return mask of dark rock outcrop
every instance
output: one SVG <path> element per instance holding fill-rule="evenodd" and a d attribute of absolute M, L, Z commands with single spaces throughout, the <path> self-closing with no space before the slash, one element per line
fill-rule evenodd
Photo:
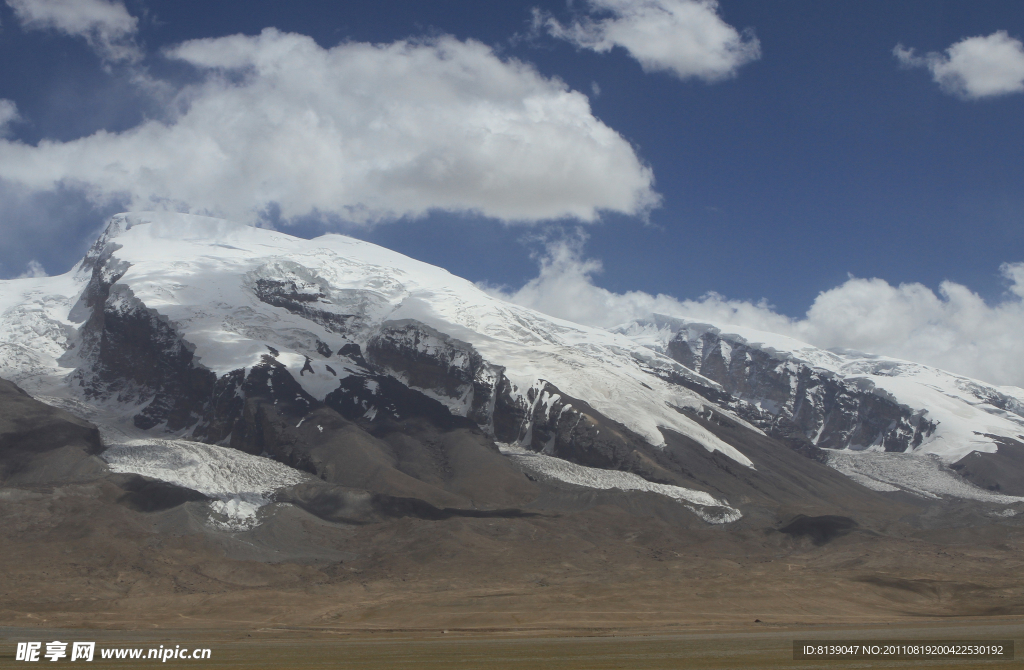
<path fill-rule="evenodd" d="M 1024 438 L 1016 440 L 989 435 L 998 445 L 998 451 L 994 453 L 972 452 L 950 466 L 962 477 L 981 488 L 998 493 L 1016 496 L 1024 496 Z"/>
<path fill-rule="evenodd" d="M 725 391 L 748 404 L 751 408 L 735 407 L 743 418 L 778 437 L 793 439 L 798 435 L 820 448 L 862 448 L 879 444 L 889 452 L 902 452 L 919 445 L 936 427 L 920 413 L 902 405 L 869 383 L 841 379 L 829 372 L 780 355 L 749 346 L 737 339 L 725 339 L 715 327 L 682 328 L 668 344 L 666 353 L 676 361 L 721 385 Z"/>
<path fill-rule="evenodd" d="M 387 321 L 367 343 L 366 359 L 373 368 L 399 379 L 410 388 L 417 389 L 445 404 L 454 414 L 465 416 L 488 431 L 493 430 L 491 422 L 497 391 L 504 378 L 504 368 L 486 362 L 471 345 L 439 332 L 425 324 L 412 320 Z"/>
<path fill-rule="evenodd" d="M 320 325 L 330 332 L 344 334 L 352 331 L 360 320 L 360 316 L 355 314 L 341 314 L 318 307 L 318 303 L 326 303 L 327 294 L 316 284 L 303 286 L 301 291 L 296 279 L 276 279 L 260 278 L 255 280 L 253 290 L 257 298 L 267 304 L 285 309 L 290 312 Z M 329 352 L 330 348 L 325 344 L 319 343 Z"/>
<path fill-rule="evenodd" d="M 358 525 L 381 522 L 388 519 L 409 517 L 437 521 L 453 518 L 526 518 L 539 515 L 519 509 L 496 509 L 490 510 L 438 507 L 419 499 L 374 493 L 314 481 L 288 488 L 276 493 L 275 501 L 290 503 L 326 521 Z"/>
<path fill-rule="evenodd" d="M 74 376 L 88 397 L 113 398 L 120 402 L 144 406 L 134 418 L 135 425 L 145 430 L 164 423 L 169 431 L 177 431 L 194 425 L 206 412 L 217 381 L 214 373 L 198 364 L 194 356 L 194 348 L 177 333 L 169 320 L 137 299 L 128 287 L 117 283 L 130 266 L 110 257 L 117 245 L 101 238 L 83 262 L 83 268 L 91 268 L 91 278 L 75 310 L 84 318 L 79 347 L 64 356 L 75 358 L 79 364 Z"/>
<path fill-rule="evenodd" d="M 209 497 L 197 491 L 166 482 L 132 474 L 120 474 L 111 476 L 111 481 L 125 492 L 116 499 L 116 503 L 138 512 L 150 513 L 167 510 L 189 502 L 203 502 L 208 501 Z"/>

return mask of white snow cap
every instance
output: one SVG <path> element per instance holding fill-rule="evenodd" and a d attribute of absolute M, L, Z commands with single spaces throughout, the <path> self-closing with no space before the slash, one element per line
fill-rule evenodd
<path fill-rule="evenodd" d="M 904 406 L 922 413 L 923 417 L 937 424 L 936 431 L 924 438 L 915 453 L 934 455 L 946 463 L 953 463 L 974 451 L 993 453 L 998 450 L 998 438 L 1024 439 L 1024 390 L 1014 387 L 999 387 L 917 363 L 845 350 L 827 351 L 786 336 L 742 327 L 723 325 L 717 326 L 694 320 L 657 315 L 650 319 L 631 322 L 614 330 L 655 351 L 664 351 L 670 339 L 684 328 L 693 338 L 708 330 L 716 331 L 723 340 L 737 342 L 770 353 L 782 362 L 791 361 L 828 372 L 854 385 L 872 389 Z M 757 405 L 759 399 L 747 398 Z"/>
<path fill-rule="evenodd" d="M 705 400 L 689 390 L 664 382 L 643 369 L 661 366 L 678 372 L 682 366 L 620 335 L 564 321 L 501 300 L 448 272 L 375 245 L 340 235 L 327 235 L 311 240 L 207 217 L 159 212 L 123 214 L 113 217 L 107 233 L 116 259 L 130 266 L 117 283 L 168 320 L 193 347 L 196 361 L 219 375 L 258 364 L 270 345 L 279 350 L 281 359 L 308 393 L 321 400 L 339 381 L 326 371 L 315 344 L 319 340 L 339 349 L 346 341 L 317 323 L 259 301 L 251 289 L 255 280 L 273 278 L 315 287 L 325 295 L 317 309 L 363 316 L 362 330 L 350 335 L 363 344 L 383 322 L 412 318 L 474 347 L 487 362 L 505 367 L 505 375 L 522 395 L 539 380 L 546 380 L 567 395 L 585 400 L 597 411 L 632 430 L 653 445 L 664 446 L 663 428 L 685 435 L 711 451 L 719 451 L 746 467 L 754 464 L 739 451 L 679 412 L 678 408 L 701 408 Z M 86 277 L 70 275 L 50 279 L 54 291 L 64 291 L 64 310 Z M 16 289 L 4 292 L 15 306 L 37 300 Z M 56 310 L 47 317 L 66 328 L 75 326 Z M 38 367 L 57 366 L 55 355 L 32 364 Z M 307 356 L 316 374 L 299 374 Z M 11 361 L 13 375 L 23 374 L 22 363 Z M 24 345 L 24 337 L 12 333 L 12 345 Z M 48 345 L 59 357 L 60 346 Z"/>

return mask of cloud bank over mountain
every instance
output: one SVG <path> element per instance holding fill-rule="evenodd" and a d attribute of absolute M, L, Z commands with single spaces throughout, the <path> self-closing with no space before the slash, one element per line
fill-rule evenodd
<path fill-rule="evenodd" d="M 594 284 L 594 277 L 603 267 L 599 260 L 585 258 L 583 251 L 584 235 L 579 234 L 551 242 L 539 260 L 539 275 L 517 290 L 489 288 L 492 292 L 512 302 L 579 323 L 608 328 L 655 313 L 752 328 L 786 335 L 823 348 L 845 348 L 918 362 L 1001 385 L 1024 386 L 1024 290 L 1024 262 L 1004 264 L 1000 270 L 1009 288 L 1003 301 L 991 305 L 964 285 L 945 280 L 935 291 L 919 283 L 892 285 L 882 279 L 851 278 L 837 287 L 821 292 L 802 318 L 791 318 L 778 313 L 766 302 L 730 300 L 713 292 L 695 300 L 638 291 L 615 293 Z"/>

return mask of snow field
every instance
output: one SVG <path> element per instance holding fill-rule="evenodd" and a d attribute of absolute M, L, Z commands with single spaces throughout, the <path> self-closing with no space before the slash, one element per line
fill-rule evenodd
<path fill-rule="evenodd" d="M 101 456 L 114 472 L 139 474 L 194 490 L 213 498 L 211 522 L 232 530 L 246 530 L 258 524 L 258 509 L 271 502 L 270 496 L 274 491 L 307 480 L 308 475 L 270 459 L 244 453 L 233 449 L 183 440 L 165 439 L 133 439 L 110 446 Z"/>
<path fill-rule="evenodd" d="M 904 491 L 924 497 L 935 498 L 946 496 L 995 504 L 1008 505 L 1024 502 L 1024 497 L 1004 495 L 984 490 L 966 481 L 953 472 L 937 456 L 880 452 L 828 451 L 828 465 L 867 487 L 879 491 Z"/>
<path fill-rule="evenodd" d="M 723 341 L 728 339 L 771 354 L 783 365 L 804 365 L 829 372 L 851 384 L 873 391 L 921 413 L 923 417 L 936 424 L 936 429 L 914 450 L 914 454 L 936 456 L 948 465 L 975 451 L 993 453 L 999 448 L 992 436 L 1024 441 L 1024 390 L 1008 387 L 997 387 L 972 379 L 920 364 L 879 356 L 849 351 L 826 351 L 785 336 L 729 325 L 716 326 L 693 320 L 654 315 L 649 319 L 637 321 L 611 329 L 654 351 L 663 352 L 677 333 L 684 332 L 694 349 L 700 349 L 700 336 L 709 330 L 718 332 Z M 768 409 L 772 403 L 755 398 L 746 398 L 750 402 Z"/>
<path fill-rule="evenodd" d="M 677 486 L 652 483 L 633 473 L 582 466 L 562 459 L 530 451 L 509 444 L 499 444 L 501 452 L 523 469 L 534 475 L 592 489 L 617 489 L 623 491 L 645 491 L 659 494 L 684 503 L 691 503 L 686 507 L 708 523 L 722 524 L 739 520 L 743 515 L 736 509 L 730 507 L 727 501 L 717 499 L 705 492 Z"/>

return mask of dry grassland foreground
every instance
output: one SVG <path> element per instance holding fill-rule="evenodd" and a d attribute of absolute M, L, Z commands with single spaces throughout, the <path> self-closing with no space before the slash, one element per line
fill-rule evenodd
<path fill-rule="evenodd" d="M 98 655 L 89 667 L 320 668 L 544 668 L 876 668 L 1018 668 L 1019 661 L 965 660 L 793 660 L 794 639 L 1014 640 L 1024 650 L 1024 589 L 1021 584 L 1020 535 L 1014 526 L 966 528 L 932 537 L 929 532 L 850 533 L 822 545 L 776 533 L 690 529 L 650 521 L 630 532 L 631 516 L 601 506 L 566 517 L 497 519 L 402 520 L 345 528 L 344 543 L 355 555 L 346 559 L 267 562 L 244 558 L 226 537 L 205 534 L 145 535 L 119 507 L 103 507 L 115 517 L 105 519 L 83 498 L 20 529 L 29 516 L 8 516 L 0 531 L 5 536 L 0 555 L 0 667 L 34 667 L 15 658 L 18 642 L 96 641 Z M 101 649 L 152 648 L 210 648 L 210 660 L 101 660 Z M 75 533 L 75 518 L 92 513 L 88 533 Z"/>
<path fill-rule="evenodd" d="M 627 668 L 1017 667 L 1020 662 L 1000 660 L 793 660 L 794 639 L 1016 640 L 1018 653 L 1024 653 L 1024 523 L 1021 516 L 993 516 L 981 504 L 953 501 L 928 502 L 858 490 L 838 474 L 828 480 L 838 503 L 797 497 L 773 510 L 752 505 L 742 519 L 726 526 L 706 524 L 678 502 L 653 493 L 556 488 L 522 479 L 533 497 L 510 513 L 369 516 L 345 523 L 328 521 L 290 503 L 267 504 L 260 525 L 244 531 L 219 529 L 209 523 L 209 505 L 189 498 L 153 510 L 140 504 L 115 476 L 104 473 L 80 482 L 0 487 L 0 667 L 77 667 L 83 660 L 17 661 L 17 644 L 96 641 L 96 656 L 88 667 L 321 668 Z M 210 659 L 103 659 L 102 650 L 210 648 Z"/>
<path fill-rule="evenodd" d="M 0 667 L 31 667 L 37 664 L 15 661 L 16 642 L 28 640 L 87 640 L 97 642 L 95 660 L 87 667 L 132 668 L 176 667 L 298 669 L 312 668 L 426 670 L 458 668 L 526 670 L 615 669 L 657 670 L 759 668 L 808 670 L 826 668 L 1019 668 L 1020 661 L 946 659 L 942 660 L 793 660 L 793 639 L 881 639 L 896 636 L 905 639 L 1014 639 L 1020 646 L 1024 623 L 1013 619 L 987 621 L 957 620 L 862 626 L 812 626 L 682 627 L 673 633 L 626 630 L 556 631 L 489 630 L 393 631 L 263 628 L 249 631 L 205 629 L 114 631 L 79 629 L 0 629 Z M 169 659 L 166 663 L 144 659 L 149 649 L 177 647 L 211 649 L 210 660 Z M 102 660 L 98 654 L 105 649 L 142 649 L 143 660 Z"/>

